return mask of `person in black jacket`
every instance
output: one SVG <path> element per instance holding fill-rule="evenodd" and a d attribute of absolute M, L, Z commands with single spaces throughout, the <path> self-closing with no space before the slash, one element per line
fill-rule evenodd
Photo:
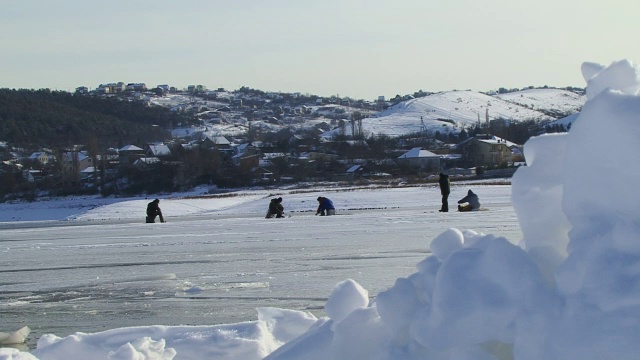
<path fill-rule="evenodd" d="M 450 183 L 449 176 L 443 173 L 440 173 L 439 180 L 439 186 L 441 191 L 442 199 L 442 206 L 440 210 L 438 211 L 443 212 L 448 212 L 448 197 L 450 193 Z"/>
<path fill-rule="evenodd" d="M 159 205 L 160 199 L 156 199 L 149 203 L 148 204 L 146 214 L 147 214 L 146 221 L 148 223 L 155 223 L 155 217 L 159 217 L 161 223 L 165 223 L 160 207 L 159 209 Z"/>
<path fill-rule="evenodd" d="M 265 218 L 273 218 L 274 216 L 277 218 L 284 218 L 283 211 L 284 213 L 284 208 L 282 204 L 282 197 L 279 197 L 279 198 L 271 200 L 268 209 L 268 211 Z"/>

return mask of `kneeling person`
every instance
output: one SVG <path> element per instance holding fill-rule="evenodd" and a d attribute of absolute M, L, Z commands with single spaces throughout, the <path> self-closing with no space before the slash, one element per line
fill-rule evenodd
<path fill-rule="evenodd" d="M 268 209 L 268 211 L 265 218 L 273 218 L 274 216 L 277 218 L 284 218 L 283 212 L 284 208 L 282 204 L 282 197 L 279 197 L 279 198 L 271 200 Z"/>
<path fill-rule="evenodd" d="M 147 214 L 146 221 L 148 223 L 154 223 L 156 217 L 159 217 L 160 221 L 160 222 L 164 223 L 165 222 L 160 208 L 159 209 L 159 205 L 160 199 L 156 199 L 149 203 L 148 204 L 146 214 Z"/>
<path fill-rule="evenodd" d="M 325 197 L 318 197 L 317 200 L 319 202 L 319 206 L 318 207 L 315 215 L 319 215 L 324 216 L 335 215 L 335 208 L 331 200 Z"/>

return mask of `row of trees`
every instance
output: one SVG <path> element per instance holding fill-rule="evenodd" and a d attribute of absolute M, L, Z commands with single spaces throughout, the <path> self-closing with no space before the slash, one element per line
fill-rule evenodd
<path fill-rule="evenodd" d="M 51 146 L 70 146 L 74 144 L 85 143 L 92 137 L 106 144 L 125 144 L 135 142 L 142 143 L 147 141 L 167 139 L 171 135 L 165 130 L 181 123 L 188 123 L 192 121 L 189 117 L 174 113 L 164 107 L 147 107 L 141 102 L 124 101 L 116 97 L 105 98 L 75 95 L 67 92 L 44 89 L 38 90 L 22 90 L 0 89 L 0 139 L 9 140 L 16 146 L 35 147 L 46 145 Z"/>

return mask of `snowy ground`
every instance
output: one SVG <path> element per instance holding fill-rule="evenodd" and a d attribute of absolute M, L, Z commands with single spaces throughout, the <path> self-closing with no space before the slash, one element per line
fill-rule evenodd
<path fill-rule="evenodd" d="M 0 279 L 0 315 L 4 332 L 28 325 L 33 331 L 28 343 L 32 348 L 40 335 L 51 333 L 64 337 L 77 331 L 94 332 L 121 327 L 147 325 L 202 325 L 227 324 L 258 319 L 256 309 L 264 306 L 308 311 L 322 317 L 324 304 L 335 284 L 348 278 L 354 279 L 374 294 L 391 286 L 395 279 L 415 272 L 415 265 L 427 255 L 431 239 L 450 227 L 473 229 L 506 237 L 516 243 L 522 236 L 510 200 L 510 185 L 474 185 L 453 183 L 450 199 L 451 206 L 471 188 L 478 194 L 487 211 L 468 213 L 439 213 L 440 194 L 437 185 L 385 189 L 343 188 L 269 191 L 250 190 L 208 198 L 163 197 L 160 204 L 168 223 L 143 224 L 143 215 L 148 199 L 135 199 L 108 204 L 114 199 L 79 199 L 0 206 Z M 269 199 L 275 195 L 283 197 L 288 219 L 263 219 Z M 325 195 L 335 202 L 339 216 L 315 217 L 316 196 Z M 32 221 L 15 221 L 15 217 Z"/>

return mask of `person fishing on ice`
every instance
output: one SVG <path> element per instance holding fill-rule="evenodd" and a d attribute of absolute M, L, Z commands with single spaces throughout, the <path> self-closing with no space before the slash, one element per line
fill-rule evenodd
<path fill-rule="evenodd" d="M 148 204 L 146 212 L 147 216 L 146 219 L 146 223 L 155 223 L 155 217 L 159 217 L 161 223 L 164 223 L 165 221 L 163 217 L 161 209 L 160 210 L 159 205 L 160 199 L 156 199 L 149 203 Z"/>
<path fill-rule="evenodd" d="M 467 196 L 458 201 L 458 204 L 464 204 L 462 205 L 458 205 L 458 211 L 463 212 L 472 211 L 476 211 L 480 209 L 480 206 L 479 197 L 474 193 L 470 190 L 468 190 Z"/>
<path fill-rule="evenodd" d="M 315 215 L 325 216 L 335 215 L 335 208 L 332 201 L 330 199 L 321 196 L 317 198 L 319 205 L 318 207 Z"/>
<path fill-rule="evenodd" d="M 284 218 L 284 208 L 282 204 L 282 197 L 278 197 L 280 198 L 275 198 L 270 201 L 267 213 L 265 218 L 273 218 L 274 216 L 277 218 Z"/>

